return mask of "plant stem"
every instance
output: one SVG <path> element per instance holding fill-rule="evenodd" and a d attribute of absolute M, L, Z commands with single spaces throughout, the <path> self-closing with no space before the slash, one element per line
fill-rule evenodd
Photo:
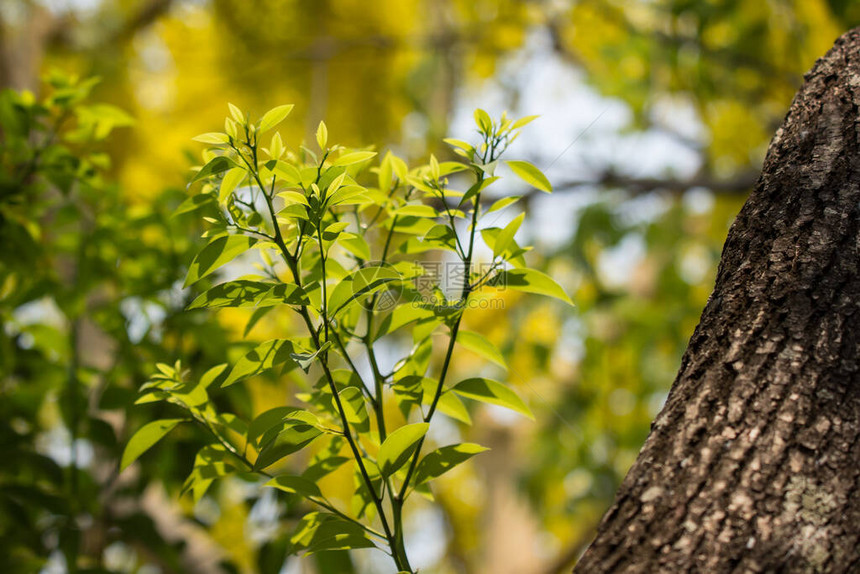
<path fill-rule="evenodd" d="M 465 309 L 466 302 L 471 292 L 470 271 L 474 249 L 480 192 L 474 198 L 468 251 L 463 261 L 465 269 L 465 277 L 460 299 L 461 309 L 453 324 L 443 364 L 430 408 L 424 418 L 424 422 L 429 422 L 434 414 L 442 394 L 449 369 L 455 343 Z M 426 438 L 425 434 L 418 442 L 400 491 L 394 500 L 397 505 L 402 507 L 409 484 L 420 457 L 420 452 Z M 483 180 L 483 171 L 478 171 L 478 184 Z"/>
<path fill-rule="evenodd" d="M 392 498 L 392 510 L 395 533 L 396 552 L 400 553 L 406 565 L 408 571 L 412 572 L 411 566 L 409 564 L 405 546 L 404 531 L 402 521 L 402 516 L 403 502 L 395 498 Z"/>
<path fill-rule="evenodd" d="M 326 261 L 326 255 L 322 235 L 322 221 L 320 220 L 317 225 L 317 234 L 320 252 L 321 274 L 321 314 L 324 331 L 325 341 L 329 341 L 329 327 L 327 313 L 327 284 Z"/>
<path fill-rule="evenodd" d="M 397 552 L 397 541 L 392 532 L 385 513 L 381 497 L 377 494 L 364 464 L 363 459 L 351 430 L 332 374 L 328 365 L 327 358 L 323 352 L 319 358 L 340 418 L 344 434 L 358 467 L 364 483 L 378 512 L 387 540 L 398 568 L 411 570 L 406 559 Z M 298 261 L 289 251 L 283 239 L 276 217 L 271 197 L 267 193 L 256 169 L 248 165 L 265 198 L 267 207 L 272 220 L 274 231 L 274 241 L 289 268 L 298 287 L 302 287 L 301 275 L 298 266 Z M 317 351 L 322 347 L 318 334 L 306 306 L 301 306 L 300 311 Z M 328 333 L 328 328 L 325 305 L 325 267 L 323 258 L 323 270 L 322 285 L 323 291 L 322 318 L 326 334 Z M 323 257 L 321 232 L 318 233 L 322 258 Z M 244 162 L 248 164 L 247 160 L 240 154 Z M 301 245 L 301 235 L 298 240 Z"/>
<path fill-rule="evenodd" d="M 374 377 L 375 388 L 375 392 L 377 399 L 375 406 L 375 412 L 378 430 L 380 437 L 380 442 L 384 441 L 387 435 L 383 409 L 384 402 L 383 391 L 383 384 L 384 378 L 379 369 L 372 342 L 368 339 L 365 344 L 367 349 L 369 362 L 370 362 Z M 368 314 L 368 326 L 371 327 L 372 315 L 372 309 Z"/>
<path fill-rule="evenodd" d="M 363 379 L 357 367 L 354 363 L 349 355 L 343 342 L 340 336 L 335 329 L 331 329 L 331 334 L 334 341 L 352 371 L 360 381 L 362 390 L 369 400 L 374 408 L 376 407 L 376 399 Z"/>
<path fill-rule="evenodd" d="M 364 464 L 363 459 L 351 431 L 336 385 L 325 356 L 321 354 L 320 361 L 335 403 L 336 408 L 340 417 L 344 435 L 348 443 L 354 458 L 357 464 L 364 483 L 377 509 L 385 534 L 390 546 L 394 548 L 395 540 L 387 520 L 381 498 L 377 494 Z M 296 261 L 290 257 L 289 252 L 277 232 L 276 237 L 276 243 L 292 272 L 297 285 L 301 288 L 301 280 Z M 306 307 L 301 307 L 300 313 L 304 320 L 317 350 L 321 349 L 321 342 Z M 395 552 L 395 559 L 399 568 L 403 566 L 399 562 Z"/>
<path fill-rule="evenodd" d="M 373 293 L 366 313 L 367 329 L 364 341 L 372 371 L 374 376 L 376 400 L 374 407 L 378 430 L 380 437 L 380 442 L 384 441 L 387 435 L 384 417 L 384 408 L 383 385 L 385 379 L 380 370 L 373 346 L 373 319 L 375 307 L 378 297 L 378 293 Z M 380 261 L 381 265 L 385 263 L 399 216 L 394 216 L 385 241 Z M 393 186 L 389 194 L 390 199 L 397 186 Z M 411 192 L 406 192 L 408 197 Z"/>

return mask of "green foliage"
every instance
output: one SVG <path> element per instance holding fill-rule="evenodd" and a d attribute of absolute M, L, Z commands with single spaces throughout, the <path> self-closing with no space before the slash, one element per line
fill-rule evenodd
<path fill-rule="evenodd" d="M 419 442 L 422 442 L 429 428 L 428 423 L 416 423 L 403 426 L 392 432 L 381 445 L 377 458 L 377 462 L 382 476 L 387 478 L 406 464 L 409 458 L 417 448 Z"/>
<path fill-rule="evenodd" d="M 315 136 L 319 151 L 286 149 L 277 131 L 264 149 L 260 137 L 285 117 L 292 107 L 284 105 L 267 112 L 259 123 L 252 123 L 232 104 L 227 132 L 203 134 L 195 139 L 216 146 L 204 152 L 204 165 L 194 178 L 197 193 L 212 200 L 192 199 L 193 205 L 218 204 L 217 217 L 208 218 L 207 244 L 192 261 L 184 284 L 192 285 L 245 253 L 259 252 L 261 274 L 219 284 L 197 296 L 188 308 L 283 308 L 291 310 L 306 328 L 306 336 L 275 339 L 259 344 L 236 363 L 220 385 L 224 388 L 275 368 L 286 374 L 298 367 L 313 378 L 296 378 L 305 389 L 296 396 L 302 406 L 283 405 L 247 421 L 232 413 L 220 411 L 207 394 L 217 386 L 185 380 L 181 365 L 165 366 L 142 389 L 145 401 L 162 400 L 178 406 L 212 436 L 212 442 L 201 449 L 185 486 L 198 499 L 215 478 L 250 473 L 267 477 L 266 485 L 303 498 L 322 509 L 305 514 L 290 539 L 293 552 L 385 547 L 400 571 L 412 571 L 403 543 L 402 507 L 411 493 L 485 448 L 471 444 L 445 446 L 421 456 L 436 411 L 468 425 L 472 420 L 460 397 L 501 406 L 531 417 L 529 407 L 505 383 L 476 377 L 451 386 L 448 380 L 455 342 L 504 369 L 503 355 L 483 335 L 460 329 L 463 316 L 479 291 L 510 287 L 571 301 L 558 285 L 546 275 L 524 267 L 523 249 L 513 239 L 526 214 L 521 214 L 503 228 L 479 228 L 487 211 L 480 201 L 486 188 L 498 179 L 493 174 L 497 162 L 526 121 L 494 120 L 484 111 L 475 112 L 481 141 L 477 146 L 450 140 L 464 162 L 440 162 L 432 155 L 428 164 L 410 168 L 394 155 L 331 145 L 326 124 L 320 123 Z M 326 497 L 315 480 L 352 459 L 357 483 L 351 511 L 340 509 Z M 457 259 L 462 276 L 452 297 L 425 270 L 413 253 L 444 252 Z M 410 328 L 415 346 L 389 373 L 382 372 L 373 345 L 405 326 Z M 122 465 L 131 462 L 183 419 L 168 418 L 145 425 L 130 441 Z M 293 455 L 313 444 L 325 444 L 301 476 L 283 473 Z M 511 170 L 543 192 L 552 188 L 538 169 L 526 162 L 510 161 Z M 441 366 L 432 369 L 433 333 L 448 336 Z M 491 238 L 493 256 L 478 268 L 474 249 L 481 238 Z M 357 367 L 358 347 L 371 366 L 372 381 Z M 403 421 L 399 426 L 383 406 L 394 400 Z M 212 472 L 212 453 L 218 451 L 219 470 Z M 450 183 L 466 183 L 468 191 L 460 193 Z M 368 185 L 368 171 L 375 172 L 377 186 Z"/>
<path fill-rule="evenodd" d="M 124 451 L 120 464 L 120 469 L 123 470 L 140 457 L 145 452 L 165 436 L 185 419 L 165 419 L 146 424 L 137 431 L 129 440 Z"/>
<path fill-rule="evenodd" d="M 453 392 L 461 396 L 475 400 L 505 407 L 520 413 L 532 419 L 532 413 L 519 396 L 502 383 L 493 380 L 481 378 L 470 378 L 459 383 L 452 388 Z"/>
<path fill-rule="evenodd" d="M 132 438 L 122 461 L 125 412 L 135 421 L 134 396 L 166 344 L 187 336 L 194 370 L 208 364 L 223 350 L 221 329 L 205 317 L 181 313 L 187 302 L 170 297 L 178 272 L 188 264 L 183 249 L 197 246 L 193 219 L 170 216 L 182 194 L 167 190 L 152 208 L 133 204 L 110 179 L 111 160 L 104 150 L 104 141 L 115 129 L 130 125 L 132 118 L 115 107 L 87 101 L 96 82 L 53 73 L 47 76 L 43 97 L 8 90 L 0 93 L 0 280 L 0 441 L 5 447 L 0 466 L 0 542 L 4 572 L 37 572 L 52 554 L 61 556 L 70 572 L 101 564 L 108 544 L 118 541 L 159 557 L 166 568 L 181 569 L 178 546 L 161 538 L 152 517 L 137 503 L 144 485 L 137 480 L 116 484 L 117 470 L 133 461 L 175 424 L 168 419 L 146 426 Z M 170 400 L 194 406 L 206 402 L 205 387 L 212 382 L 204 375 L 197 390 L 173 383 Z M 179 480 L 175 467 L 140 460 L 146 479 Z M 206 332 L 206 350 L 193 342 Z"/>
<path fill-rule="evenodd" d="M 438 477 L 477 454 L 488 449 L 473 443 L 463 443 L 461 444 L 445 446 L 428 453 L 419 463 L 416 469 L 414 484 L 420 486 L 428 481 Z"/>
<path fill-rule="evenodd" d="M 539 271 L 532 269 L 514 269 L 502 271 L 492 279 L 490 284 L 500 284 L 512 289 L 549 296 L 559 299 L 568 303 L 573 304 L 569 297 L 559 285 L 549 276 Z"/>
<path fill-rule="evenodd" d="M 524 161 L 507 161 L 506 163 L 516 175 L 522 179 L 527 183 L 540 190 L 549 193 L 553 190 L 550 183 L 547 179 L 536 167 L 529 163 Z"/>
<path fill-rule="evenodd" d="M 249 249 L 256 243 L 256 239 L 243 236 L 229 235 L 217 237 L 212 241 L 196 256 L 189 269 L 184 286 L 192 284 L 215 271 L 223 265 L 231 261 Z"/>
<path fill-rule="evenodd" d="M 500 351 L 487 339 L 478 333 L 463 330 L 459 330 L 457 337 L 457 343 L 463 347 L 477 354 L 483 358 L 505 369 L 507 368 L 506 362 Z"/>

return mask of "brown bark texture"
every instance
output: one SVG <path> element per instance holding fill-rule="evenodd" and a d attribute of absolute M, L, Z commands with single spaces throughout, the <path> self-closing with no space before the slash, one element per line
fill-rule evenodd
<path fill-rule="evenodd" d="M 860 27 L 839 38 L 833 48 L 813 66 L 770 145 L 758 183 L 729 232 L 718 271 L 715 288 L 684 355 L 678 376 L 639 456 L 626 477 L 593 542 L 575 568 L 575 573 L 737 572 L 860 573 L 860 253 Z"/>

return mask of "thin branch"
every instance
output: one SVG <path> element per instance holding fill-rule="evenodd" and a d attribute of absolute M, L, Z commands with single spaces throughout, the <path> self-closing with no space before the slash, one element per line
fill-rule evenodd
<path fill-rule="evenodd" d="M 708 175 L 699 175 L 686 179 L 660 178 L 640 178 L 627 176 L 608 170 L 597 178 L 589 180 L 571 180 L 559 182 L 554 185 L 554 191 L 571 191 L 585 186 L 618 188 L 626 190 L 634 194 L 642 194 L 658 190 L 681 192 L 696 188 L 704 188 L 720 194 L 746 194 L 754 187 L 759 175 L 757 171 L 744 172 L 730 179 L 721 179 Z"/>
<path fill-rule="evenodd" d="M 385 533 L 384 537 L 389 543 L 396 556 L 396 548 L 395 539 L 388 522 L 380 496 L 376 492 L 371 479 L 364 464 L 362 455 L 356 440 L 351 431 L 346 415 L 335 381 L 328 364 L 327 358 L 323 352 L 319 359 L 343 427 L 343 436 L 347 441 L 366 487 L 376 508 Z M 274 241 L 291 272 L 298 287 L 303 287 L 297 259 L 291 254 L 284 241 L 278 224 L 272 199 L 266 192 L 265 187 L 260 178 L 255 164 L 253 168 L 243 154 L 238 154 L 249 168 L 265 198 L 268 211 L 273 223 L 274 233 Z M 322 343 L 308 311 L 306 306 L 300 306 L 299 311 L 307 327 L 317 352 L 322 348 Z M 327 332 L 328 326 L 325 307 L 322 316 L 324 327 Z M 323 301 L 325 306 L 325 291 L 323 291 Z M 322 249 L 322 240 L 320 235 L 320 248 Z M 398 567 L 403 566 L 398 559 Z M 323 285 L 325 285 L 325 276 L 323 276 Z"/>
<path fill-rule="evenodd" d="M 651 192 L 662 191 L 680 193 L 697 188 L 706 189 L 721 195 L 741 197 L 749 193 L 755 185 L 759 176 L 758 172 L 750 171 L 741 173 L 729 179 L 720 179 L 707 174 L 699 175 L 685 179 L 639 177 L 632 177 L 619 174 L 611 170 L 607 171 L 595 178 L 589 179 L 568 180 L 553 183 L 553 193 L 567 193 L 580 191 L 585 188 L 601 188 L 620 189 L 628 192 L 632 195 L 643 195 Z M 542 195 L 541 191 L 532 188 L 521 195 L 526 202 Z M 494 202 L 498 197 L 485 199 L 489 202 Z"/>

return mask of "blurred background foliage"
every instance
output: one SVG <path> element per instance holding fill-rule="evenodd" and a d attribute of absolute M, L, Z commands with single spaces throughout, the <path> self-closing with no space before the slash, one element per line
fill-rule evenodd
<path fill-rule="evenodd" d="M 177 495 L 203 437 L 179 433 L 120 476 L 116 461 L 129 432 L 157 415 L 151 405 L 131 406 L 156 361 L 171 362 L 181 355 L 196 373 L 242 354 L 244 315 L 232 309 L 215 314 L 181 312 L 194 295 L 178 284 L 200 241 L 195 217 L 177 213 L 190 166 L 200 161 L 191 136 L 219 129 L 228 100 L 257 114 L 283 102 L 297 105 L 281 133 L 294 145 L 311 137 L 321 118 L 340 142 L 356 146 L 376 143 L 414 161 L 445 153 L 442 136 L 467 137 L 472 108 L 542 115 L 519 141 L 511 156 L 525 157 L 547 172 L 557 191 L 543 198 L 510 184 L 505 193 L 527 195 L 534 263 L 543 267 L 571 292 L 578 309 L 506 293 L 506 310 L 486 309 L 467 315 L 468 328 L 488 335 L 509 356 L 510 380 L 528 400 L 539 422 L 522 422 L 489 408 L 476 414 L 474 427 L 441 427 L 437 432 L 486 444 L 494 449 L 440 481 L 436 505 L 416 509 L 408 519 L 410 553 L 424 572 L 553 573 L 567 570 L 589 540 L 661 406 L 707 298 L 728 226 L 754 183 L 767 145 L 807 70 L 839 34 L 860 22 L 860 4 L 849 0 L 544 0 L 7 0 L 0 4 L 0 86 L 11 89 L 0 100 L 2 172 L 0 176 L 0 442 L 0 555 L 8 572 L 374 572 L 384 567 L 369 553 L 334 553 L 284 560 L 293 510 L 241 483 L 225 482 L 195 505 Z M 249 415 L 283 403 L 291 392 L 290 380 L 260 379 L 216 398 Z M 262 320 L 249 335 L 258 342 L 292 327 L 286 317 Z M 466 351 L 457 359 L 458 376 L 471 376 L 482 364 Z M 335 472 L 330 489 L 340 480 L 347 498 L 352 484 Z M 100 76 L 99 84 L 70 79 Z"/>

